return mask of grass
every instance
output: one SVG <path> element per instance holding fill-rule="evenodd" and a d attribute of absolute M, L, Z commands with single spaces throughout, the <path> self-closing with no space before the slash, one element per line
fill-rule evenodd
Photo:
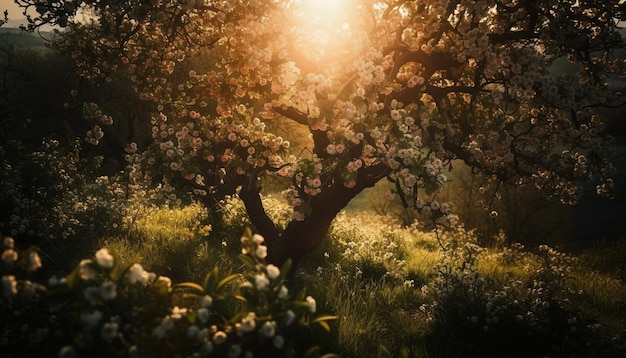
<path fill-rule="evenodd" d="M 442 299 L 437 293 L 438 268 L 445 256 L 441 245 L 447 240 L 470 240 L 473 234 L 464 231 L 437 237 L 431 233 L 423 233 L 413 227 L 404 227 L 391 223 L 389 219 L 372 215 L 339 215 L 323 246 L 304 261 L 291 283 L 290 292 L 296 292 L 303 287 L 318 301 L 318 311 L 339 316 L 338 320 L 331 324 L 331 333 L 313 332 L 313 337 L 325 352 L 337 352 L 343 357 L 426 357 L 447 356 L 446 347 L 436 346 L 433 342 L 446 342 L 436 337 L 447 331 L 438 329 L 431 315 L 434 303 Z M 201 282 L 207 272 L 217 264 L 225 275 L 237 269 L 238 234 L 210 231 L 210 219 L 205 209 L 197 204 L 175 209 L 157 208 L 138 211 L 125 237 L 107 237 L 100 242 L 114 253 L 123 268 L 139 261 L 147 269 L 169 277 L 175 282 Z M 607 272 L 594 270 L 579 264 L 566 280 L 568 306 L 596 323 L 596 332 L 601 332 L 605 344 L 611 344 L 611 356 L 619 356 L 626 348 L 620 344 L 626 330 L 626 285 Z M 542 267 L 538 256 L 519 247 L 498 245 L 483 250 L 475 265 L 477 274 L 485 280 L 485 298 L 470 302 L 451 302 L 449 307 L 463 307 L 480 313 L 485 308 L 476 306 L 492 294 L 501 294 L 503 286 L 516 281 L 520 282 L 519 290 L 506 291 L 519 295 L 518 300 L 530 300 L 527 290 L 537 279 L 537 270 Z M 457 339 L 472 343 L 477 335 L 499 349 L 506 349 L 506 339 L 488 341 L 496 335 L 482 337 L 479 330 L 455 330 Z M 233 225 L 229 230 L 237 229 L 242 208 L 232 203 L 230 207 Z M 462 316 L 462 321 L 449 323 L 463 327 L 468 324 Z M 284 215 L 281 207 L 273 207 L 277 215 Z M 524 329 L 538 329 L 531 326 L 520 326 Z"/>
<path fill-rule="evenodd" d="M 115 237 L 102 240 L 101 246 L 106 247 L 117 256 L 120 270 L 140 261 L 147 269 L 169 277 L 176 282 L 191 281 L 200 283 L 208 271 L 216 265 L 224 268 L 226 274 L 230 273 L 233 263 L 232 257 L 222 243 L 222 239 L 212 234 L 206 210 L 199 205 L 195 204 L 180 208 L 153 208 L 140 213 L 135 217 L 127 235 L 123 237 Z"/>

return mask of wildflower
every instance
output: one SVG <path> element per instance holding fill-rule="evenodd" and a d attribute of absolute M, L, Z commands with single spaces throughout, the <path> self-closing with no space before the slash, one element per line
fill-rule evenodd
<path fill-rule="evenodd" d="M 210 315 L 208 310 L 205 308 L 201 308 L 196 311 L 196 316 L 200 323 L 206 323 L 209 319 Z"/>
<path fill-rule="evenodd" d="M 267 257 L 267 246 L 262 245 L 258 245 L 256 249 L 255 254 L 258 258 L 263 259 L 266 257 Z"/>
<path fill-rule="evenodd" d="M 288 290 L 286 286 L 282 285 L 279 290 L 278 297 L 280 299 L 286 299 L 288 295 Z"/>
<path fill-rule="evenodd" d="M 276 266 L 272 264 L 268 264 L 266 267 L 267 274 L 268 276 L 271 280 L 275 280 L 279 275 L 280 273 L 280 269 Z"/>
<path fill-rule="evenodd" d="M 9 276 L 3 276 L 2 279 L 2 295 L 8 297 L 16 295 L 18 291 L 17 288 L 17 281 L 15 280 L 15 276 L 11 275 L 7 275 Z"/>
<path fill-rule="evenodd" d="M 275 335 L 276 327 L 276 322 L 274 321 L 267 321 L 262 325 L 261 330 L 262 334 L 266 337 L 270 338 L 274 336 Z"/>
<path fill-rule="evenodd" d="M 83 259 L 79 264 L 79 272 L 81 279 L 85 280 L 89 280 L 94 278 L 96 274 L 96 273 L 92 266 L 93 262 L 94 261 L 87 259 Z"/>
<path fill-rule="evenodd" d="M 85 324 L 88 329 L 96 326 L 103 316 L 102 312 L 98 310 L 94 310 L 93 312 L 89 313 L 83 313 L 81 317 L 82 322 Z"/>
<path fill-rule="evenodd" d="M 254 280 L 255 288 L 260 291 L 265 290 L 266 290 L 270 282 L 269 281 L 265 274 L 256 274 Z"/>
<path fill-rule="evenodd" d="M 278 349 L 281 349 L 283 346 L 285 342 L 283 337 L 280 335 L 278 335 L 274 337 L 273 342 L 273 346 Z"/>
<path fill-rule="evenodd" d="M 102 298 L 102 299 L 106 301 L 115 299 L 117 295 L 116 288 L 116 283 L 112 281 L 106 281 L 101 284 L 100 289 L 100 294 Z"/>
<path fill-rule="evenodd" d="M 5 237 L 3 241 L 3 245 L 5 248 L 10 249 L 14 248 L 14 239 L 11 237 L 7 237 L 9 236 Z"/>
<path fill-rule="evenodd" d="M 314 298 L 310 296 L 308 296 L 304 299 L 307 301 L 309 310 L 311 313 L 315 313 L 316 311 L 316 302 Z"/>
<path fill-rule="evenodd" d="M 95 286 L 90 286 L 86 288 L 85 288 L 83 292 L 83 295 L 86 300 L 92 305 L 96 305 L 100 303 L 102 298 L 101 295 L 100 288 Z"/>
<path fill-rule="evenodd" d="M 2 261 L 6 264 L 8 265 L 13 263 L 17 261 L 19 256 L 17 252 L 11 248 L 5 250 L 2 254 Z"/>
<path fill-rule="evenodd" d="M 145 285 L 148 281 L 148 272 L 146 272 L 140 264 L 136 263 L 130 267 L 130 268 L 127 275 L 128 281 L 132 284 L 139 282 Z"/>
<path fill-rule="evenodd" d="M 221 331 L 217 331 L 214 335 L 213 337 L 213 341 L 217 344 L 221 344 L 225 342 L 227 338 L 227 334 L 225 332 Z"/>
<path fill-rule="evenodd" d="M 202 307 L 204 308 L 208 308 L 212 305 L 213 301 L 213 298 L 209 295 L 205 295 L 202 300 Z"/>
<path fill-rule="evenodd" d="M 285 321 L 285 325 L 288 326 L 292 324 L 296 317 L 294 312 L 291 310 L 287 310 L 286 313 Z"/>
<path fill-rule="evenodd" d="M 159 276 L 157 279 L 157 283 L 159 283 L 164 284 L 167 288 L 171 288 L 172 282 L 170 278 L 165 276 Z"/>
<path fill-rule="evenodd" d="M 164 338 L 166 334 L 166 330 L 164 326 L 160 325 L 159 325 L 152 330 L 152 335 L 156 338 L 160 339 Z"/>
<path fill-rule="evenodd" d="M 192 325 L 187 328 L 186 335 L 189 338 L 193 339 L 197 339 L 199 335 L 200 330 L 198 326 L 194 325 Z"/>
<path fill-rule="evenodd" d="M 263 244 L 264 240 L 263 236 L 262 236 L 258 234 L 254 234 L 252 238 L 252 240 L 255 244 L 259 245 Z"/>
<path fill-rule="evenodd" d="M 173 319 L 178 319 L 182 318 L 183 315 L 186 315 L 187 311 L 187 309 L 185 308 L 180 308 L 177 306 L 176 306 L 172 308 L 172 312 L 171 317 Z"/>
<path fill-rule="evenodd" d="M 114 263 L 114 259 L 112 255 L 107 251 L 109 250 L 105 248 L 101 248 L 103 249 L 98 250 L 95 255 L 96 263 L 101 267 L 106 269 L 110 269 L 113 267 Z"/>
<path fill-rule="evenodd" d="M 78 356 L 78 355 L 76 351 L 73 347 L 73 346 L 68 345 L 61 348 L 58 354 L 58 357 L 61 358 L 73 358 Z"/>
<path fill-rule="evenodd" d="M 37 269 L 42 267 L 41 259 L 37 252 L 36 251 L 32 251 L 28 253 L 27 264 L 27 271 L 31 272 L 37 270 Z"/>
<path fill-rule="evenodd" d="M 256 325 L 256 316 L 254 312 L 249 312 L 247 316 L 242 319 L 241 324 L 237 326 L 238 333 L 245 333 L 250 332 L 255 329 Z"/>

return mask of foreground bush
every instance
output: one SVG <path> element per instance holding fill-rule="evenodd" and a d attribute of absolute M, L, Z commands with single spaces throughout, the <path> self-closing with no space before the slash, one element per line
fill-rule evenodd
<path fill-rule="evenodd" d="M 36 249 L 32 248 L 22 252 L 17 251 L 12 238 L 5 238 L 3 243 L 0 311 L 2 326 L 0 348 L 4 357 L 37 356 L 141 357 L 204 356 L 228 357 L 277 356 L 319 356 L 317 346 L 309 349 L 306 342 L 310 341 L 310 325 L 315 324 L 327 329 L 332 316 L 316 316 L 316 301 L 303 290 L 297 294 L 291 293 L 285 284 L 285 277 L 289 269 L 289 262 L 280 268 L 264 262 L 267 252 L 263 238 L 248 231 L 242 238 L 242 253 L 239 257 L 248 269 L 245 275 L 231 275 L 221 279 L 217 267 L 207 275 L 202 285 L 190 282 L 173 285 L 170 279 L 145 270 L 138 262 L 124 269 L 119 275 L 113 275 L 116 258 L 105 248 L 98 250 L 94 258 L 82 260 L 76 269 L 66 277 L 52 277 L 45 284 L 31 281 L 42 264 Z"/>

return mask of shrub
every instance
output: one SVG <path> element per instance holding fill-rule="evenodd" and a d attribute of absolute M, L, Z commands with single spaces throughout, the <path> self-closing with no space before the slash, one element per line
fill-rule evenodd
<path fill-rule="evenodd" d="M 143 356 L 147 357 L 194 356 L 319 356 L 319 348 L 306 349 L 305 343 L 309 327 L 314 324 L 328 329 L 327 321 L 334 316 L 316 316 L 316 300 L 302 292 L 292 294 L 284 283 L 289 264 L 280 268 L 263 263 L 266 253 L 263 238 L 248 231 L 242 238 L 242 253 L 239 257 L 249 270 L 245 275 L 236 274 L 222 278 L 216 268 L 209 272 L 202 285 L 190 282 L 173 285 L 170 279 L 145 270 L 139 263 L 134 263 L 114 276 L 116 259 L 106 248 L 99 249 L 93 258 L 83 260 L 71 274 L 62 278 L 53 277 L 46 283 L 33 283 L 29 277 L 42 265 L 34 248 L 18 253 L 11 238 L 4 239 L 0 311 L 2 325 L 0 349 L 5 357 L 35 355 L 67 357 L 81 356 L 110 357 Z"/>
<path fill-rule="evenodd" d="M 597 346 L 587 318 L 570 304 L 570 298 L 577 293 L 568 288 L 575 259 L 545 245 L 540 246 L 530 265 L 526 267 L 528 278 L 525 283 L 513 274 L 501 274 L 498 280 L 488 277 L 478 269 L 479 259 L 484 258 L 486 250 L 476 245 L 476 237 L 470 233 L 446 237 L 443 249 L 443 262 L 437 266 L 435 280 L 423 289 L 427 291 L 433 301 L 423 306 L 423 313 L 432 324 L 432 330 L 429 336 L 430 350 L 435 356 L 456 357 L 471 357 L 475 356 L 490 357 L 524 357 L 551 354 L 561 355 L 580 354 L 586 356 L 600 353 Z M 511 250 L 520 250 L 515 245 Z"/>

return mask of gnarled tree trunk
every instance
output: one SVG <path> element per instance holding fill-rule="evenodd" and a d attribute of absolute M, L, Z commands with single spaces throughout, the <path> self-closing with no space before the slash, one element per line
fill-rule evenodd
<path fill-rule="evenodd" d="M 244 203 L 249 216 L 259 233 L 264 236 L 268 249 L 268 262 L 278 265 L 284 263 L 287 259 L 291 259 L 295 267 L 300 260 L 320 246 L 324 239 L 335 217 L 354 197 L 366 188 L 374 186 L 379 181 L 390 173 L 389 167 L 381 163 L 359 170 L 356 185 L 351 188 L 346 187 L 341 180 L 335 180 L 319 194 L 310 198 L 311 213 L 307 215 L 303 221 L 292 220 L 287 226 L 283 232 L 279 232 L 272 220 L 266 214 L 260 195 L 260 190 L 256 183 L 257 179 L 255 175 L 251 176 L 246 185 L 241 188 L 239 195 Z"/>

